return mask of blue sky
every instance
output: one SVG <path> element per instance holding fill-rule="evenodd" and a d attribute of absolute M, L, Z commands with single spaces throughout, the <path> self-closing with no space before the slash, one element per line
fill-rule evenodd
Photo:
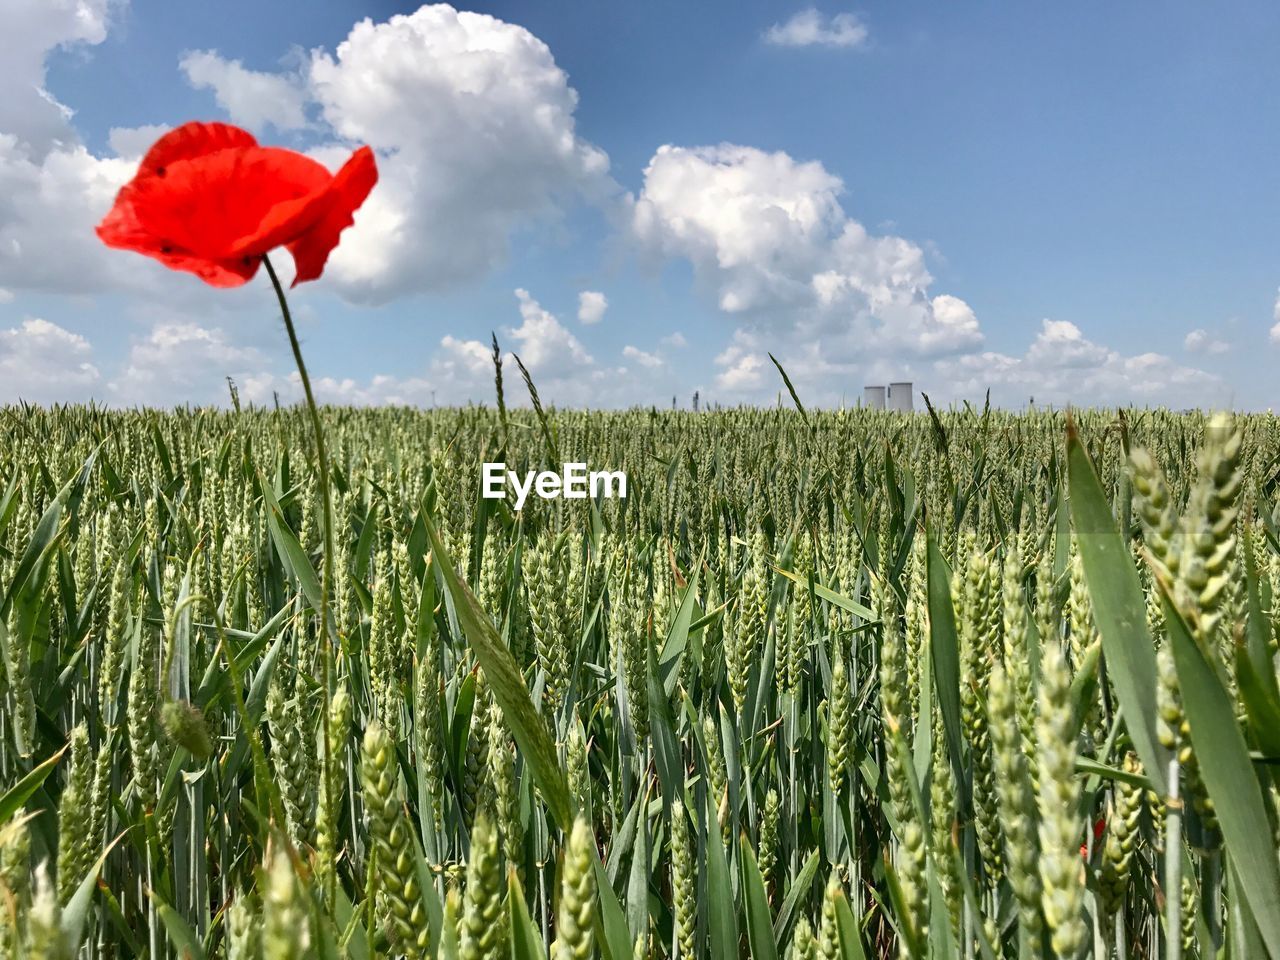
<path fill-rule="evenodd" d="M 384 178 L 322 279 L 297 291 L 307 350 L 328 399 L 367 403 L 489 400 L 492 386 L 482 356 L 491 329 L 530 364 L 544 398 L 581 406 L 685 402 L 694 389 L 719 402 L 773 402 L 780 387 L 766 353 L 781 357 L 804 399 L 829 405 L 857 398 L 863 383 L 909 378 L 938 398 L 1024 402 L 1271 406 L 1270 369 L 1280 351 L 1280 241 L 1276 240 L 1280 7 L 1264 3 L 1048 6 L 922 3 L 482 3 L 460 8 L 330 0 L 176 5 L 155 0 L 1 0 L 27 56 L 0 70 L 0 264 L 0 401 L 96 398 L 112 404 L 222 402 L 228 373 L 256 400 L 296 393 L 265 279 L 230 294 L 95 243 L 90 231 L 154 134 L 190 118 L 227 119 L 334 164 L 359 141 L 377 149 Z M 595 324 L 578 318 L 582 292 L 603 294 L 608 306 Z"/>

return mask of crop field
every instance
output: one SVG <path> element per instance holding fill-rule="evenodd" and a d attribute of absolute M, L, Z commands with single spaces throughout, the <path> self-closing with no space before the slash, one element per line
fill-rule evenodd
<path fill-rule="evenodd" d="M 324 409 L 332 494 L 326 511 L 305 409 L 107 411 L 85 407 L 0 408 L 0 958 L 610 958 L 1280 958 L 1280 681 L 1278 677 L 1280 420 L 1158 411 L 1004 412 L 966 407 L 926 414 L 745 408 L 704 413 L 532 409 Z M 576 462 L 628 475 L 625 498 L 500 500 L 482 497 L 482 463 L 500 461 L 520 472 Z"/>

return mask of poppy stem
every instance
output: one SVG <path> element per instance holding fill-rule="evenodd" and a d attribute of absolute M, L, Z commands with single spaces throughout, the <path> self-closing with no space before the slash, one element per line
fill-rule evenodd
<path fill-rule="evenodd" d="M 322 765 L 326 784 L 334 782 L 332 775 L 335 758 L 331 755 L 330 708 L 332 695 L 333 651 L 329 634 L 329 599 L 332 577 L 333 540 L 330 489 L 330 465 L 320 416 L 284 289 L 268 256 L 264 254 L 262 260 L 276 294 L 304 392 L 315 440 L 323 518 L 324 544 L 320 601 L 320 636 L 323 671 L 322 681 L 323 699 L 322 722 Z M 336 875 L 330 863 L 320 865 L 325 888 L 327 906 L 332 909 Z M 318 812 L 320 836 L 331 836 L 336 824 L 328 822 L 331 818 L 331 803 L 324 803 Z"/>

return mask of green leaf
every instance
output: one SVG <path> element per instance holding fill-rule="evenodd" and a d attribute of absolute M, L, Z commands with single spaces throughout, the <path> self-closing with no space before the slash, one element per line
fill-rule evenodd
<path fill-rule="evenodd" d="M 205 960 L 206 954 L 197 934 L 179 914 L 155 892 L 151 890 L 151 895 L 157 914 L 160 918 L 171 942 L 176 950 L 179 960 Z"/>
<path fill-rule="evenodd" d="M 64 941 L 69 944 L 72 955 L 78 952 L 90 904 L 98 885 L 98 877 L 109 854 L 126 834 L 122 833 L 106 846 L 95 861 L 88 869 L 62 912 L 60 928 Z M 203 952 L 192 956 L 203 957 Z"/>
<path fill-rule="evenodd" d="M 271 484 L 260 473 L 259 482 L 267 508 L 266 515 L 271 536 L 288 570 L 298 581 L 300 587 L 310 606 L 317 611 L 321 608 L 321 582 L 308 556 L 284 518 L 283 511 L 274 494 Z"/>
<path fill-rule="evenodd" d="M 456 615 L 514 738 L 531 770 L 550 812 L 562 829 L 568 830 L 573 822 L 575 808 L 549 732 L 534 705 L 523 677 L 508 648 L 470 590 L 459 578 L 450 561 L 434 524 L 424 511 L 422 515 L 441 575 L 452 599 Z"/>
<path fill-rule="evenodd" d="M 762 876 L 748 840 L 744 833 L 740 838 L 740 856 L 739 860 L 740 878 L 744 901 L 748 940 L 751 956 L 755 960 L 778 960 L 778 954 L 773 932 L 771 919 Z"/>
<path fill-rule="evenodd" d="M 810 854 L 788 890 L 774 922 L 774 937 L 776 942 L 782 942 L 790 927 L 792 916 L 800 899 L 808 894 L 816 877 L 821 858 L 819 851 L 815 849 Z"/>
<path fill-rule="evenodd" d="M 739 933 L 737 923 L 737 910 L 725 850 L 717 817 L 715 803 L 708 792 L 706 807 L 706 820 L 704 837 L 708 883 L 708 903 L 715 906 L 709 910 L 708 925 L 712 960 L 733 960 L 739 956 Z"/>
<path fill-rule="evenodd" d="M 1126 726 L 1145 771 L 1159 793 L 1165 792 L 1169 751 L 1161 745 L 1156 735 L 1156 670 L 1155 649 L 1146 621 L 1146 606 L 1141 584 L 1127 547 L 1116 527 L 1109 503 L 1073 424 L 1068 424 L 1068 465 L 1071 515 L 1108 672 L 1126 722 Z"/>
<path fill-rule="evenodd" d="M 547 950 L 537 928 L 532 921 L 516 871 L 512 867 L 509 871 L 508 882 L 508 902 L 511 939 L 511 960 L 546 960 Z"/>
<path fill-rule="evenodd" d="M 630 960 L 634 949 L 625 913 L 603 865 L 596 854 L 594 861 L 597 884 L 597 897 L 599 902 L 598 921 L 601 934 L 601 945 L 608 960 Z"/>
<path fill-rule="evenodd" d="M 836 915 L 838 936 L 842 960 L 866 960 L 866 955 L 864 950 L 858 925 L 847 896 L 842 888 L 836 894 Z"/>
<path fill-rule="evenodd" d="M 657 663 L 658 674 L 667 697 L 672 696 L 679 674 L 679 666 L 687 646 L 692 616 L 697 604 L 698 573 L 701 566 L 700 562 L 695 568 L 687 587 L 681 604 L 667 637 Z"/>
<path fill-rule="evenodd" d="M 879 618 L 875 611 L 828 588 L 816 582 L 810 584 L 809 578 L 775 565 L 774 570 L 800 587 L 809 590 L 816 596 L 827 601 L 844 610 L 869 621 L 864 627 L 879 622 Z"/>
<path fill-rule="evenodd" d="M 1280 872 L 1263 795 L 1249 757 L 1248 748 L 1235 719 L 1233 703 L 1219 679 L 1216 670 L 1193 639 L 1186 624 L 1166 594 L 1164 603 L 1167 637 L 1172 646 L 1182 700 L 1201 776 L 1214 806 L 1229 857 L 1241 881 L 1240 886 L 1272 957 L 1280 957 Z"/>
<path fill-rule="evenodd" d="M 934 691 L 942 715 L 950 759 L 957 778 L 962 776 L 959 662 L 959 646 L 950 584 L 951 572 L 931 532 L 927 544 L 927 585 L 930 626 L 930 653 L 933 667 Z"/>
<path fill-rule="evenodd" d="M 27 802 L 54 769 L 68 748 L 65 747 L 33 769 L 0 797 L 0 825 L 7 823 Z"/>

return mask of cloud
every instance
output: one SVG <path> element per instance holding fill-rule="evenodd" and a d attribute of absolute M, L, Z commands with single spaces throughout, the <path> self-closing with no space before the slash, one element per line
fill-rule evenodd
<path fill-rule="evenodd" d="M 483 275 L 506 259 L 511 233 L 532 223 L 556 217 L 576 198 L 599 200 L 615 192 L 606 154 L 577 135 L 574 118 L 578 97 L 546 45 L 522 27 L 439 3 L 379 24 L 367 19 L 357 24 L 332 54 L 320 50 L 312 56 L 308 77 L 310 92 L 337 138 L 369 144 L 380 152 L 381 184 L 356 217 L 356 225 L 330 261 L 329 276 L 349 298 L 382 302 L 407 293 L 448 287 Z"/>
<path fill-rule="evenodd" d="M 72 111 L 55 99 L 45 86 L 47 59 L 56 51 L 101 43 L 106 37 L 111 13 L 118 4 L 109 0 L 23 0 L 5 5 L 6 54 L 0 58 L 0 216 L 0 285 L 10 290 L 83 293 L 129 283 L 137 274 L 129 266 L 114 274 L 91 228 L 111 204 L 117 189 L 131 173 L 130 165 L 117 158 L 100 158 L 86 150 L 71 123 Z"/>
<path fill-rule="evenodd" d="M 280 131 L 300 129 L 307 125 L 305 110 L 305 93 L 297 78 L 274 73 L 256 71 L 245 68 L 240 60 L 226 60 L 214 51 L 187 51 L 178 62 L 192 88 L 211 90 L 218 104 L 232 120 L 256 132 L 261 132 L 270 126 Z"/>
<path fill-rule="evenodd" d="M 58 144 L 72 144 L 78 139 L 71 125 L 72 111 L 49 92 L 45 84 L 48 55 L 54 51 L 84 44 L 97 45 L 106 38 L 112 7 L 116 5 L 112 0 L 19 0 L 4 4 L 5 55 L 0 60 L 0 130 L 25 146 L 31 159 L 37 162 Z"/>
<path fill-rule="evenodd" d="M 579 295 L 579 301 L 578 318 L 581 323 L 588 325 L 599 323 L 603 318 L 608 306 L 607 298 L 603 293 L 594 291 L 582 291 Z"/>
<path fill-rule="evenodd" d="M 770 333 L 776 339 L 821 339 L 834 361 L 878 353 L 937 355 L 973 350 L 984 338 L 973 311 L 961 298 L 933 294 L 921 247 L 897 236 L 874 236 L 845 212 L 840 201 L 844 183 L 817 162 L 799 162 L 784 152 L 767 152 L 747 146 L 723 144 L 710 147 L 661 146 L 645 169 L 643 189 L 632 205 L 631 231 L 643 249 L 656 256 L 684 258 L 691 263 L 701 285 L 712 293 L 721 312 L 738 317 L 744 330 Z"/>
<path fill-rule="evenodd" d="M 622 352 L 624 357 L 637 363 L 646 368 L 652 369 L 660 367 L 665 363 L 664 359 L 658 354 L 644 351 L 631 345 L 626 345 Z"/>
<path fill-rule="evenodd" d="M 797 13 L 784 23 L 771 26 L 764 34 L 764 40 L 769 44 L 787 47 L 822 46 L 836 48 L 857 48 L 865 45 L 869 32 L 864 23 L 853 13 L 839 13 L 828 18 L 815 8 L 808 8 Z"/>
<path fill-rule="evenodd" d="M 1187 352 L 1196 353 L 1203 353 L 1212 355 L 1221 354 L 1229 351 L 1231 347 L 1230 343 L 1223 339 L 1218 338 L 1212 335 L 1206 329 L 1200 328 L 1188 333 L 1184 339 L 1184 348 Z"/>
<path fill-rule="evenodd" d="M 765 376 L 767 357 L 752 335 L 743 331 L 736 331 L 729 346 L 715 358 L 715 364 L 723 368 L 717 375 L 714 382 L 717 390 L 733 395 L 740 400 L 759 391 L 765 384 Z"/>
<path fill-rule="evenodd" d="M 1226 388 L 1219 378 L 1199 369 L 1181 365 L 1166 355 L 1150 352 L 1127 356 L 1087 339 L 1075 323 L 1043 319 L 1039 333 L 1022 358 L 995 352 L 983 352 L 937 361 L 931 373 L 941 381 L 942 392 L 953 398 L 978 397 L 990 387 L 994 401 L 1017 406 L 1033 396 L 1037 403 L 1094 405 L 1111 404 L 1165 405 L 1175 408 L 1220 405 L 1229 399 Z"/>
<path fill-rule="evenodd" d="M 676 331 L 661 338 L 660 343 L 665 346 L 669 346 L 675 348 L 683 348 L 687 346 L 687 340 L 681 332 Z"/>
<path fill-rule="evenodd" d="M 199 404 L 224 404 L 229 396 L 225 378 L 230 375 L 239 383 L 251 382 L 255 376 L 260 378 L 268 360 L 257 348 L 236 344 L 221 327 L 206 328 L 192 321 L 156 324 L 144 338 L 133 343 L 123 368 L 107 385 L 112 404 L 166 406 L 176 402 Z"/>
<path fill-rule="evenodd" d="M 92 230 L 110 206 L 119 187 L 132 175 L 132 164 L 119 159 L 100 159 L 78 144 L 53 149 L 36 161 L 28 147 L 11 135 L 0 132 L 0 284 L 15 290 L 23 289 L 59 293 L 86 293 L 133 285 L 141 274 L 141 258 L 112 257 Z"/>
<path fill-rule="evenodd" d="M 1270 329 L 1269 336 L 1271 343 L 1276 344 L 1280 344 L 1280 293 L 1279 291 L 1273 306 L 1273 325 Z"/>
<path fill-rule="evenodd" d="M 65 402 L 87 398 L 100 379 L 100 373 L 92 361 L 92 347 L 85 338 L 43 319 L 29 317 L 18 327 L 0 331 L 0 402 L 11 402 L 19 399 L 38 403 Z"/>
<path fill-rule="evenodd" d="M 577 370 L 594 364 L 594 360 L 577 338 L 523 289 L 517 289 L 515 293 L 523 323 L 507 334 L 521 344 L 518 352 L 530 372 L 541 372 L 553 377 L 571 375 Z"/>

